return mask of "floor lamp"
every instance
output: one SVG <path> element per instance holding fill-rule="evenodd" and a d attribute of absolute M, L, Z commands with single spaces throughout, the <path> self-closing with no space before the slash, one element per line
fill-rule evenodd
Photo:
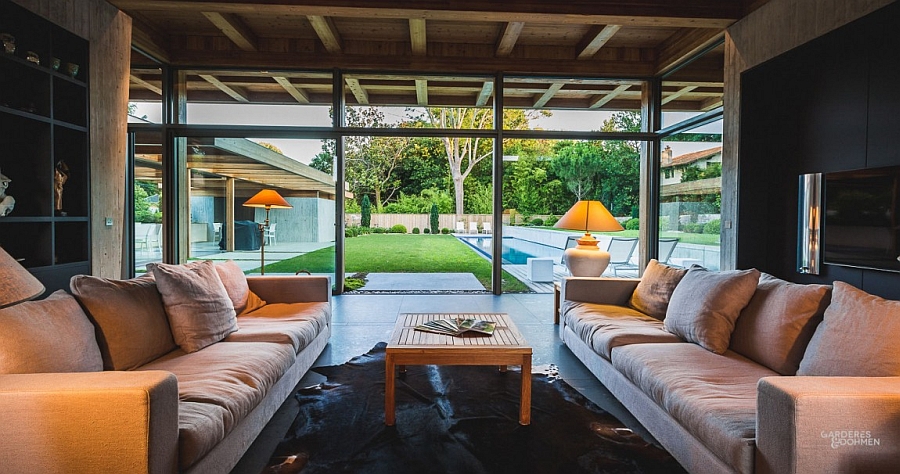
<path fill-rule="evenodd" d="M 573 205 L 571 209 L 556 222 L 555 227 L 564 229 L 585 231 L 584 236 L 577 240 L 579 246 L 565 250 L 566 264 L 571 274 L 577 277 L 600 277 L 610 262 L 610 254 L 606 251 L 598 249 L 598 240 L 591 235 L 589 231 L 620 231 L 625 230 L 600 201 L 582 200 Z"/>
<path fill-rule="evenodd" d="M 265 275 L 265 233 L 269 226 L 269 212 L 271 208 L 286 209 L 293 208 L 285 199 L 274 190 L 270 189 L 264 189 L 245 202 L 243 206 L 248 207 L 265 208 L 265 220 L 263 224 L 258 224 L 260 239 L 260 251 L 261 262 L 260 273 Z"/>
<path fill-rule="evenodd" d="M 0 308 L 4 308 L 25 301 L 30 300 L 42 294 L 45 290 L 43 284 L 38 280 L 3 249 L 0 247 Z"/>

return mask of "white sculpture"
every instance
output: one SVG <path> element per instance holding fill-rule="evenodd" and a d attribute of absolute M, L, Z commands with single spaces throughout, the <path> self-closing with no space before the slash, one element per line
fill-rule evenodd
<path fill-rule="evenodd" d="M 6 190 L 11 180 L 0 172 L 0 217 L 6 216 L 12 212 L 15 204 L 15 199 L 11 196 L 6 195 Z"/>

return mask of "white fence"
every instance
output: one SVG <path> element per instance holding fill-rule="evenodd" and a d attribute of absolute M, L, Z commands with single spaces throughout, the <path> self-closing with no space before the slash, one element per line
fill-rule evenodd
<path fill-rule="evenodd" d="M 407 232 L 412 232 L 413 228 L 419 228 L 421 232 L 423 229 L 431 227 L 429 214 L 380 214 L 372 213 L 370 227 L 376 227 L 389 228 L 397 224 L 402 224 L 407 228 Z M 452 231 L 456 229 L 457 222 L 462 222 L 464 229 L 468 232 L 470 222 L 474 222 L 479 230 L 482 229 L 485 222 L 492 224 L 492 215 L 486 214 L 439 214 L 439 229 L 447 228 Z M 361 214 L 346 214 L 346 226 L 356 226 L 360 225 L 361 219 Z"/>

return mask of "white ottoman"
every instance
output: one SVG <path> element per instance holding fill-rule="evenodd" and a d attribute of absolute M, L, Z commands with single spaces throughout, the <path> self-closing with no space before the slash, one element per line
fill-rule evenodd
<path fill-rule="evenodd" d="M 527 258 L 526 267 L 528 279 L 534 282 L 553 282 L 553 275 L 554 259 L 549 257 L 540 257 L 536 258 Z"/>

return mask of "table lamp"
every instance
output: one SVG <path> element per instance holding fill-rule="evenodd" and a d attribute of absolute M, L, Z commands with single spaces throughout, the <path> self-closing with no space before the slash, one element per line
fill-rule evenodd
<path fill-rule="evenodd" d="M 265 208 L 265 219 L 264 224 L 258 224 L 260 236 L 260 251 L 261 262 L 260 273 L 265 275 L 265 259 L 264 255 L 265 249 L 265 242 L 264 235 L 269 226 L 269 213 L 271 208 L 286 209 L 293 208 L 286 200 L 273 189 L 264 189 L 245 202 L 243 206 L 248 207 Z"/>
<path fill-rule="evenodd" d="M 572 275 L 578 277 L 599 277 L 606 269 L 610 260 L 610 255 L 607 251 L 599 249 L 597 240 L 591 235 L 589 231 L 599 231 L 604 232 L 625 230 L 600 201 L 581 200 L 574 204 L 570 210 L 563 215 L 555 225 L 556 228 L 585 231 L 584 236 L 577 240 L 579 246 L 565 250 L 565 258 L 567 267 Z"/>
<path fill-rule="evenodd" d="M 0 246 L 0 308 L 4 308 L 25 301 L 30 300 L 42 294 L 45 290 L 43 284 L 38 280 L 3 249 Z"/>

